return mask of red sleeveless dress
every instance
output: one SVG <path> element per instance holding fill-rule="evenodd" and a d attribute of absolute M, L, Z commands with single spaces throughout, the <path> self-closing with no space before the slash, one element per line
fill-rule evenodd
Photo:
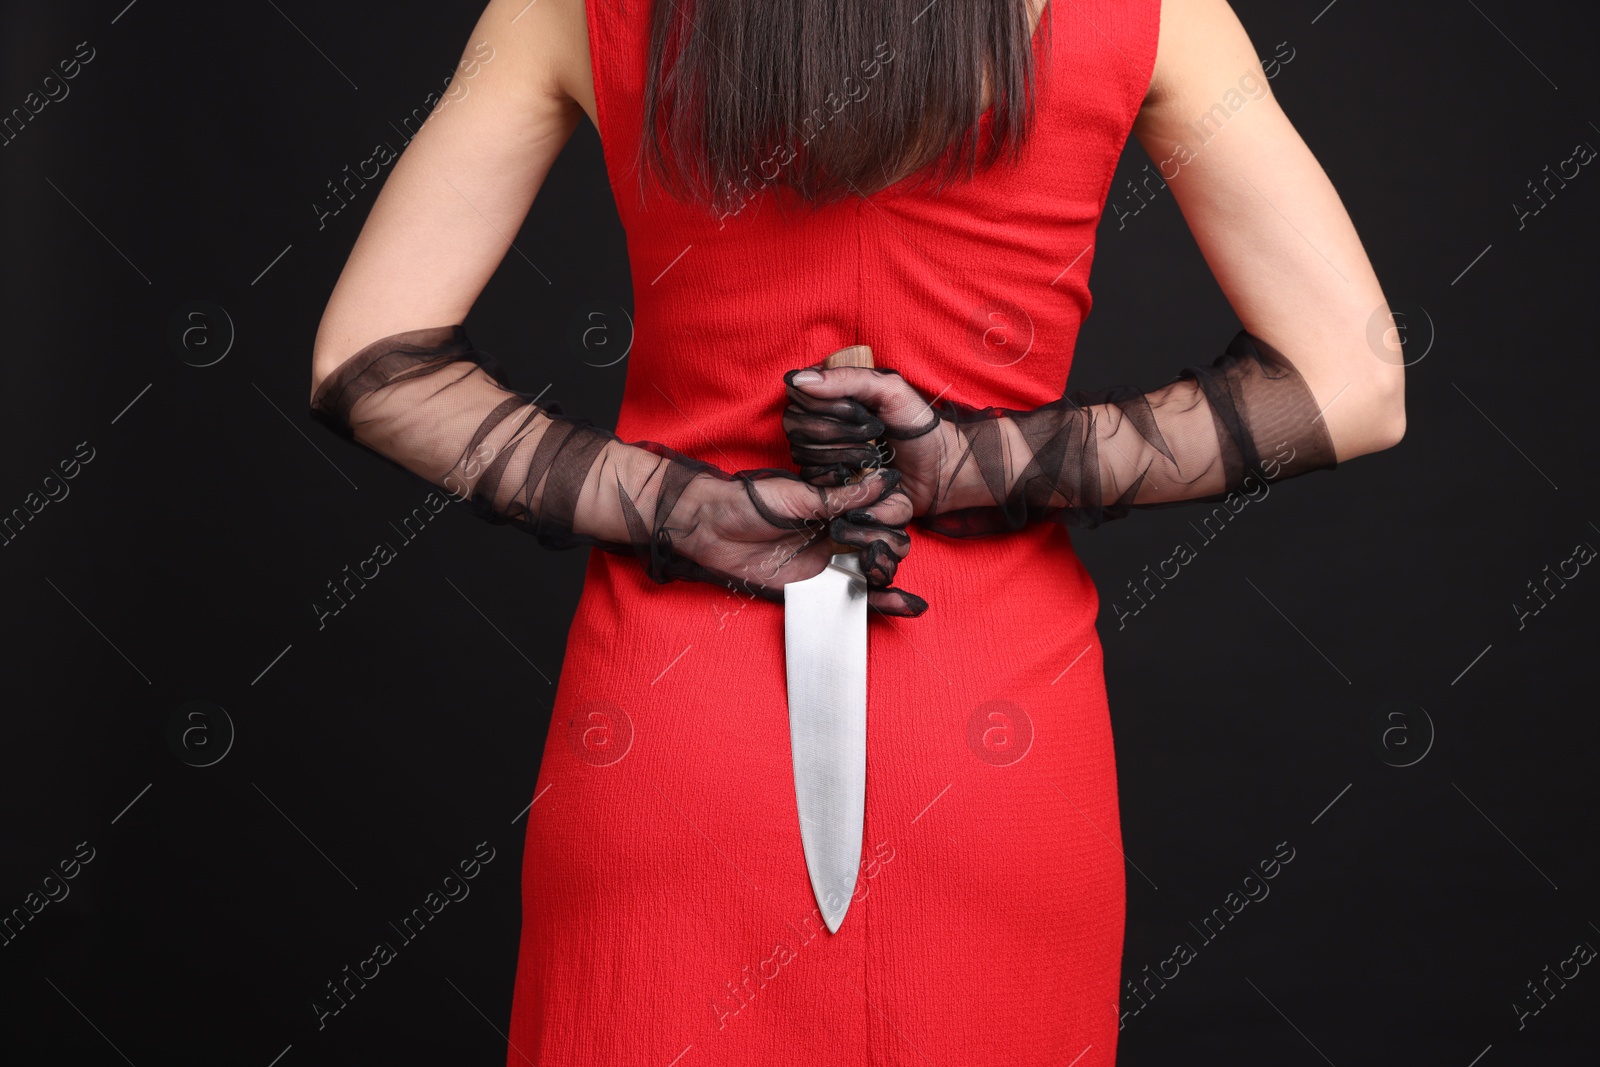
<path fill-rule="evenodd" d="M 1096 624 L 1098 596 L 1063 527 L 1041 523 L 1011 534 L 958 541 L 912 527 L 913 544 L 896 581 L 931 604 L 916 620 L 869 613 L 865 838 L 857 892 L 837 935 L 821 924 L 802 856 L 788 733 L 782 606 L 699 583 L 653 584 L 632 559 L 591 550 L 526 831 L 522 924 L 507 1064 L 570 1067 L 897 1065 L 1105 1067 L 1115 1061 L 1124 916 L 1124 875 L 1113 747 Z M 1045 9 L 1054 36 L 1033 41 L 1042 77 L 1037 123 L 1020 164 L 1002 163 L 934 199 L 902 182 L 868 198 L 786 215 L 764 194 L 721 223 L 647 186 L 641 201 L 635 164 L 645 76 L 649 0 L 587 0 L 601 142 L 632 265 L 636 331 L 617 431 L 622 440 L 654 440 L 727 469 L 792 466 L 781 422 L 784 372 L 860 342 L 919 389 L 974 405 L 1039 406 L 1063 395 L 1078 329 L 1089 310 L 1093 243 L 1116 163 L 1152 75 L 1159 0 L 1077 0 Z"/>

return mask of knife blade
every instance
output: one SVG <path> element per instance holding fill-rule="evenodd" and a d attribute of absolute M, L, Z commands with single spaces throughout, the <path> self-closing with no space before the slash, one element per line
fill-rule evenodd
<path fill-rule="evenodd" d="M 833 553 L 826 568 L 816 576 L 784 585 L 785 658 L 792 759 L 803 852 L 813 893 L 830 933 L 837 933 L 852 898 L 860 865 L 864 817 L 866 748 L 867 588 L 858 549 L 832 540 Z M 835 352 L 824 361 L 823 367 L 874 366 L 870 346 L 854 345 Z M 872 472 L 869 467 L 847 479 L 853 484 Z"/>

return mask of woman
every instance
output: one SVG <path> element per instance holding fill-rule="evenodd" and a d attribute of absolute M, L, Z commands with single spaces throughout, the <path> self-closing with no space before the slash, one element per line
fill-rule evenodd
<path fill-rule="evenodd" d="M 473 37 L 495 48 L 464 97 L 440 108 L 393 169 L 332 296 L 315 343 L 312 411 L 333 428 L 450 491 L 488 520 L 513 522 L 552 547 L 592 545 L 526 833 L 523 926 L 508 1049 L 509 1064 L 1112 1064 L 1117 1040 L 1124 899 L 1115 770 L 1092 585 L 1067 532 L 1145 507 L 1205 500 L 1393 446 L 1404 432 L 1401 358 L 1366 341 L 1382 293 L 1338 196 L 1271 96 L 1252 45 L 1224 0 L 1014 0 L 652 4 L 647 0 L 491 0 Z M 628 243 L 638 329 L 616 435 L 516 394 L 460 326 L 582 116 L 596 123 Z M 1147 394 L 1127 387 L 1062 397 L 1077 330 L 1088 310 L 1093 238 L 1117 159 L 1130 132 L 1159 166 L 1244 329 L 1220 357 Z M 862 865 L 848 917 L 835 934 L 822 924 L 802 860 L 784 684 L 782 585 L 820 573 L 830 551 L 828 534 L 862 550 L 870 591 L 867 795 Z M 881 369 L 793 373 L 857 342 L 872 346 Z M 994 309 L 1027 314 L 1035 341 L 1021 356 L 996 341 Z M 846 475 L 889 463 L 856 485 Z"/>

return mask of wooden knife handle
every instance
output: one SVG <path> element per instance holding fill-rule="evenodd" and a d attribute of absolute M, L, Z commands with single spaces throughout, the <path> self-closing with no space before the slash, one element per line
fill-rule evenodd
<path fill-rule="evenodd" d="M 874 364 L 871 347 L 863 344 L 857 344 L 840 349 L 827 357 L 823 363 L 825 370 L 837 367 L 857 367 L 872 368 Z M 833 554 L 859 551 L 856 547 L 830 539 Z M 872 473 L 877 468 L 863 468 L 858 472 L 853 474 L 847 479 L 847 483 L 857 483 Z"/>

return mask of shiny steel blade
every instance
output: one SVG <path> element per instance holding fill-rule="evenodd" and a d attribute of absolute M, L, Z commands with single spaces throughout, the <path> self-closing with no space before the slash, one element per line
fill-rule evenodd
<path fill-rule="evenodd" d="M 815 577 L 784 585 L 785 645 L 791 746 L 802 843 L 813 891 L 830 933 L 838 930 L 853 894 L 860 865 L 864 816 L 867 635 L 867 589 L 857 552 L 834 554 L 828 567 Z"/>

